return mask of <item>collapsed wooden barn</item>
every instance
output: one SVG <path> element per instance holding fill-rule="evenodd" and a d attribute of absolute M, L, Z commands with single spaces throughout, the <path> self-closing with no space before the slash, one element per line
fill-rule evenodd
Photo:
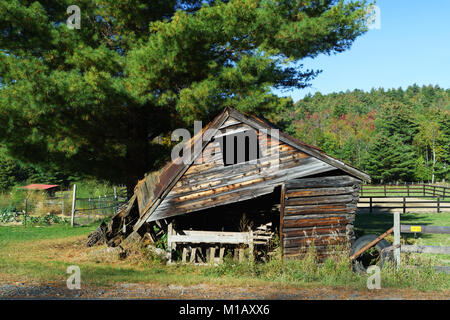
<path fill-rule="evenodd" d="M 137 184 L 134 194 L 125 208 L 115 216 L 104 231 L 108 245 L 115 246 L 132 233 L 147 236 L 156 241 L 162 232 L 168 235 L 168 248 L 171 254 L 174 248 L 181 252 L 181 259 L 186 260 L 189 253 L 191 262 L 202 257 L 202 261 L 214 261 L 217 254 L 221 260 L 226 250 L 247 245 L 252 258 L 254 246 L 266 246 L 273 236 L 278 235 L 283 256 L 287 258 L 301 257 L 312 244 L 321 256 L 325 256 L 337 246 L 351 243 L 354 239 L 353 225 L 358 199 L 358 192 L 361 182 L 370 180 L 368 175 L 326 154 L 319 149 L 301 142 L 280 131 L 264 119 L 242 113 L 227 107 L 199 133 L 186 144 L 184 149 L 193 152 L 190 160 L 183 163 L 170 162 L 160 170 L 149 174 Z M 242 255 L 242 251 L 234 250 L 234 254 Z"/>

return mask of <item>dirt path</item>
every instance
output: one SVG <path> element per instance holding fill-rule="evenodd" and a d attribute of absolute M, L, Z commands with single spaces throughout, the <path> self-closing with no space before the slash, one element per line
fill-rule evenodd
<path fill-rule="evenodd" d="M 425 292 L 395 289 L 367 290 L 359 290 L 340 288 L 298 288 L 249 286 L 245 287 L 218 286 L 206 284 L 191 286 L 182 286 L 151 284 L 142 284 L 124 283 L 115 285 L 111 287 L 91 287 L 78 290 L 70 290 L 61 284 L 55 283 L 46 285 L 27 283 L 15 283 L 11 284 L 0 284 L 0 299 L 23 298 L 76 299 L 201 299 L 215 299 L 248 300 L 256 299 L 281 300 L 388 300 L 430 299 L 450 300 L 450 292 Z"/>

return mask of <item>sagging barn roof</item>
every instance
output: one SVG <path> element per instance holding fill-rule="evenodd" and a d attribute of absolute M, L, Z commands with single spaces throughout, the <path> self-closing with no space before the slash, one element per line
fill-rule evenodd
<path fill-rule="evenodd" d="M 259 131 L 264 130 L 270 135 L 270 129 L 278 129 L 265 119 L 243 113 L 231 108 L 226 108 L 203 128 L 202 132 L 193 137 L 187 144 L 191 149 L 193 155 L 190 162 L 178 164 L 170 162 L 160 170 L 149 174 L 136 185 L 134 198 L 137 202 L 140 218 L 133 228 L 136 232 L 144 223 L 182 214 L 192 211 L 203 209 L 205 205 L 201 205 L 187 209 L 175 206 L 170 212 L 161 208 L 169 202 L 176 203 L 178 194 L 168 196 L 176 185 L 180 184 L 180 180 L 193 165 L 196 160 L 221 130 L 239 123 Z M 280 170 L 276 178 L 261 178 L 266 183 L 260 185 L 243 197 L 236 197 L 229 201 L 236 202 L 272 192 L 274 185 L 287 180 L 338 169 L 354 177 L 364 181 L 370 181 L 370 177 L 365 173 L 339 160 L 328 155 L 318 148 L 302 142 L 280 131 L 277 140 L 291 150 L 295 149 L 302 154 L 304 159 L 295 159 L 305 164 L 305 169 L 297 170 L 290 168 Z M 205 207 L 221 205 L 219 200 Z M 193 149 L 196 143 L 201 143 L 201 148 L 197 150 Z M 213 193 L 213 187 L 206 187 L 206 192 Z M 237 188 L 245 189 L 244 184 L 235 184 Z"/>

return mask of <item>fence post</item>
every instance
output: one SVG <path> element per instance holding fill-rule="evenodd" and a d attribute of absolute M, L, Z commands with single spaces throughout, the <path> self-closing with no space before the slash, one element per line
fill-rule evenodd
<path fill-rule="evenodd" d="M 410 194 L 410 189 L 408 184 L 406 184 L 407 190 L 407 195 L 409 198 Z"/>
<path fill-rule="evenodd" d="M 73 228 L 74 224 L 75 207 L 76 203 L 76 184 L 74 184 L 73 189 L 73 195 L 72 204 L 71 221 L 71 225 Z"/>
<path fill-rule="evenodd" d="M 384 195 L 386 198 L 386 184 L 384 184 Z"/>
<path fill-rule="evenodd" d="M 363 184 L 361 184 L 360 193 L 361 191 L 361 198 L 363 195 Z M 115 187 L 114 190 L 115 192 Z"/>
<path fill-rule="evenodd" d="M 435 196 L 436 188 L 436 186 L 433 186 L 433 198 Z"/>
<path fill-rule="evenodd" d="M 103 219 L 106 219 L 108 203 L 107 197 L 108 196 L 104 195 L 104 201 L 103 208 L 104 206 L 103 213 Z"/>
<path fill-rule="evenodd" d="M 62 215 L 64 215 L 64 205 L 65 195 L 63 192 L 62 197 L 62 201 L 61 205 Z"/>
<path fill-rule="evenodd" d="M 118 204 L 117 190 L 115 186 L 114 188 L 114 214 L 117 214 Z"/>
<path fill-rule="evenodd" d="M 400 213 L 398 212 L 394 212 L 394 241 L 393 245 L 399 247 L 395 247 L 394 252 L 394 258 L 396 263 L 397 269 L 398 270 L 400 266 L 400 250 L 401 252 L 400 245 Z"/>
<path fill-rule="evenodd" d="M 406 199 L 407 198 L 403 197 L 403 213 L 406 213 Z"/>
<path fill-rule="evenodd" d="M 425 198 L 425 182 L 423 185 L 423 195 Z"/>
<path fill-rule="evenodd" d="M 372 197 L 370 197 L 370 204 L 369 213 L 372 213 Z"/>
<path fill-rule="evenodd" d="M 26 227 L 27 222 L 28 208 L 28 194 L 25 199 L 25 209 L 24 222 L 26 223 L 24 223 Z"/>
<path fill-rule="evenodd" d="M 437 213 L 440 213 L 440 197 L 438 194 L 437 199 Z"/>

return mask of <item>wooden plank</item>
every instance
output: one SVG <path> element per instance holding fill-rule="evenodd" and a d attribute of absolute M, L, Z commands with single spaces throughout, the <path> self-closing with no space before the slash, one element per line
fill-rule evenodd
<path fill-rule="evenodd" d="M 338 205 L 330 206 L 329 205 L 327 209 L 326 206 L 317 206 L 317 208 L 305 208 L 298 206 L 292 207 L 294 206 L 285 206 L 285 216 L 306 214 L 304 215 L 313 214 L 329 214 L 338 213 L 347 214 L 351 214 L 355 213 L 357 209 L 356 204 L 352 206 Z"/>
<path fill-rule="evenodd" d="M 283 232 L 283 235 L 286 239 L 295 237 L 296 238 L 306 237 L 310 237 L 314 235 L 330 235 L 330 236 L 334 234 L 339 235 L 345 235 L 346 231 L 346 226 L 344 225 L 345 226 L 327 227 L 321 227 L 305 228 L 301 228 L 289 229 L 285 228 Z"/>
<path fill-rule="evenodd" d="M 284 219 L 285 211 L 284 213 L 285 205 L 285 184 L 283 183 L 281 187 L 280 206 L 280 229 L 279 233 L 280 243 L 283 243 L 283 235 Z M 285 246 L 280 246 L 281 252 L 282 257 L 283 255 L 283 247 Z"/>
<path fill-rule="evenodd" d="M 356 203 L 358 198 L 357 195 L 336 195 L 332 196 L 321 196 L 305 198 L 291 198 L 286 200 L 286 207 L 294 206 L 298 206 L 310 204 L 320 204 L 343 203 Z"/>
<path fill-rule="evenodd" d="M 402 252 L 419 253 L 423 253 L 442 254 L 450 254 L 450 247 L 438 246 L 432 246 L 406 245 L 402 245 L 400 248 Z"/>
<path fill-rule="evenodd" d="M 219 128 L 219 129 L 223 129 L 228 127 L 230 126 L 234 126 L 234 125 L 242 123 L 242 122 L 232 117 L 229 118 L 229 119 L 222 124 Z"/>
<path fill-rule="evenodd" d="M 444 226 L 437 226 L 417 225 L 411 225 L 401 224 L 400 227 L 400 232 L 403 233 L 416 233 L 437 234 L 450 234 L 450 227 Z"/>
<path fill-rule="evenodd" d="M 209 250 L 209 259 L 210 263 L 214 263 L 215 261 L 215 252 L 216 248 L 214 247 L 210 247 Z"/>
<path fill-rule="evenodd" d="M 338 187 L 352 187 L 361 183 L 359 180 L 347 175 L 342 175 L 340 176 L 333 176 L 325 177 L 309 178 L 295 179 L 287 181 L 286 184 L 287 190 L 294 189 L 315 188 Z"/>
<path fill-rule="evenodd" d="M 196 234 L 196 233 L 185 235 L 179 235 L 179 234 L 171 236 L 171 242 L 174 243 L 216 243 L 239 244 L 248 244 L 250 241 L 248 233 L 233 233 L 227 234 L 224 232 L 212 232 L 209 234 Z"/>
<path fill-rule="evenodd" d="M 314 236 L 311 237 L 291 239 L 284 239 L 283 243 L 286 248 L 289 247 L 307 246 L 312 245 L 318 246 L 323 245 L 330 245 L 343 244 L 347 242 L 348 240 L 346 236 L 319 236 L 313 237 Z"/>
<path fill-rule="evenodd" d="M 190 259 L 190 263 L 192 263 L 196 262 L 196 254 L 197 248 L 195 247 L 193 247 L 191 251 Z"/>
<path fill-rule="evenodd" d="M 354 194 L 356 188 L 352 187 L 339 187 L 337 188 L 322 188 L 300 189 L 295 189 L 287 190 L 286 195 L 287 198 L 310 197 L 311 196 L 334 195 L 337 195 Z"/>
<path fill-rule="evenodd" d="M 391 228 L 381 235 L 362 248 L 350 257 L 351 260 L 353 260 L 370 248 L 375 245 L 380 241 L 390 234 L 394 231 L 394 227 L 391 227 Z"/>
<path fill-rule="evenodd" d="M 283 228 L 301 228 L 319 226 L 330 226 L 345 225 L 351 222 L 349 219 L 342 217 L 322 217 L 324 218 L 306 219 L 293 219 L 283 221 Z"/>
<path fill-rule="evenodd" d="M 395 248 L 394 251 L 394 257 L 396 264 L 397 270 L 399 269 L 401 260 L 400 250 L 399 246 L 401 245 L 400 242 L 401 233 L 400 232 L 400 213 L 396 212 L 394 212 L 394 240 L 393 244 Z"/>

